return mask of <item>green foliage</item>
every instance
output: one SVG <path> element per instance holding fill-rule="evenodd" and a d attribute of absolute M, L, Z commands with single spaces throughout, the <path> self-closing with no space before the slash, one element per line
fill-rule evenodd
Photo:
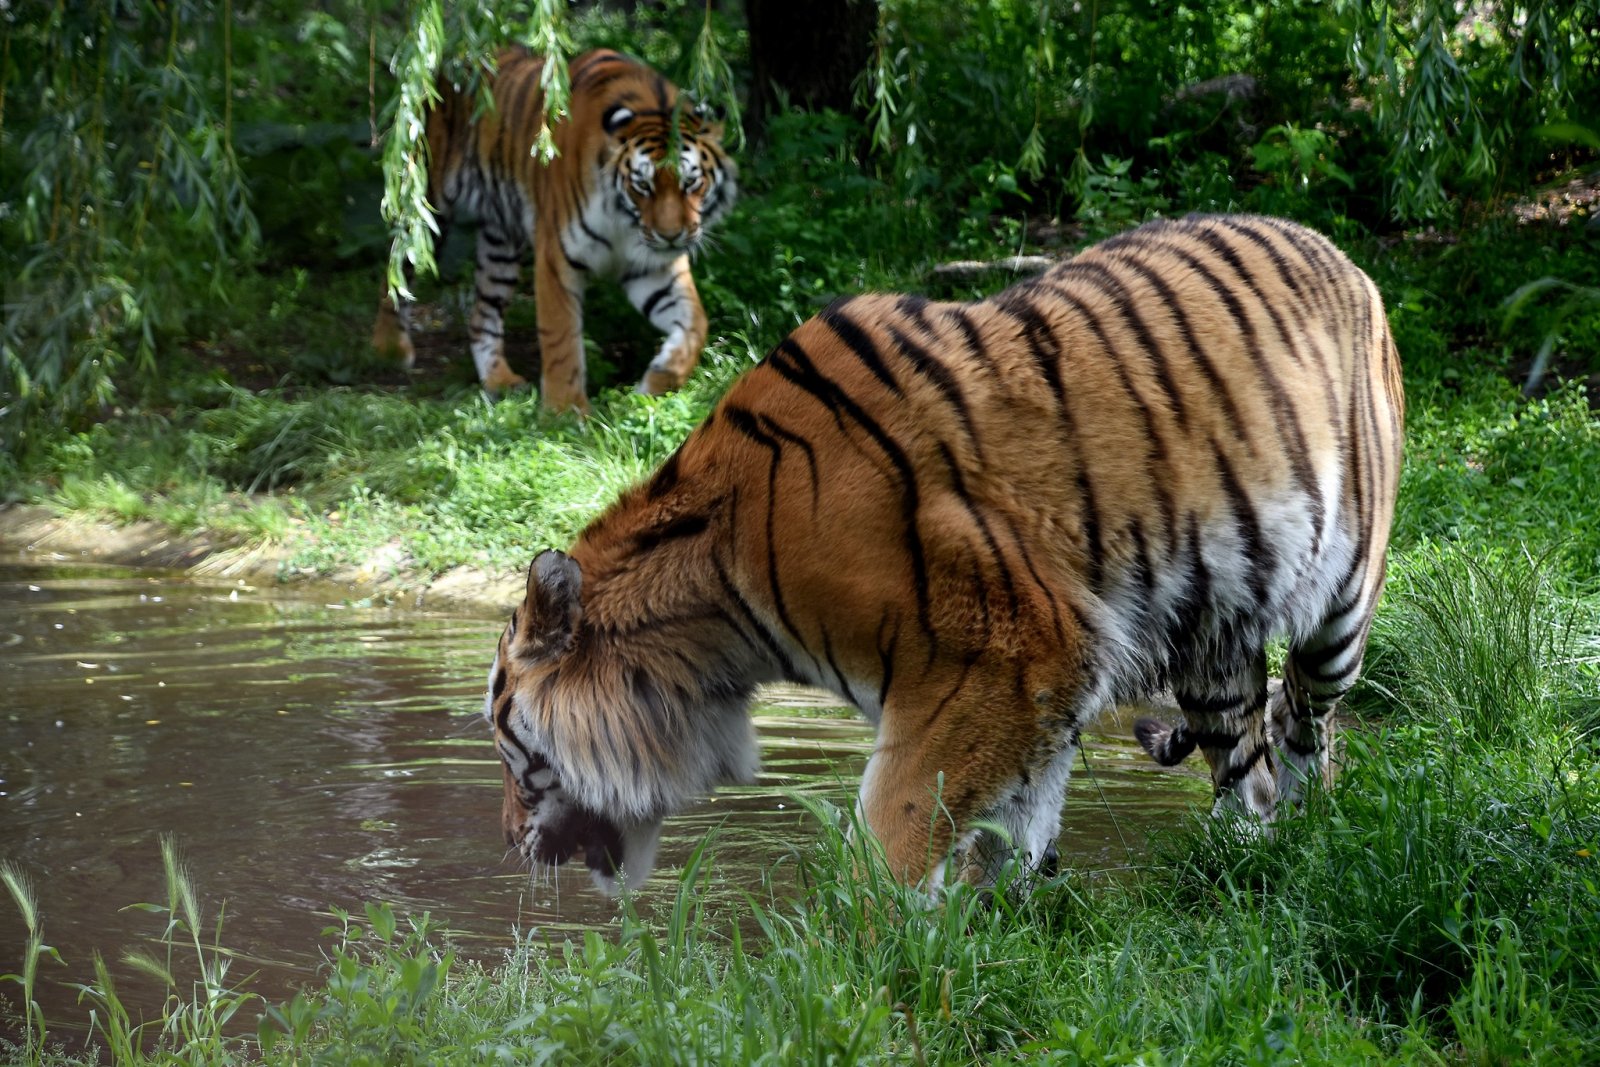
<path fill-rule="evenodd" d="M 48 1037 L 47 1021 L 41 1007 L 34 998 L 38 980 L 38 962 L 46 957 L 61 961 L 54 949 L 43 943 L 42 922 L 37 902 L 37 895 L 26 872 L 9 860 L 0 863 L 0 877 L 22 919 L 26 930 L 21 973 L 0 975 L 0 982 L 9 981 L 20 985 L 24 1029 L 24 1052 L 32 1062 L 39 1062 Z"/>
<path fill-rule="evenodd" d="M 261 1054 L 287 1056 L 290 1061 L 363 1065 L 433 1064 L 439 1061 L 439 1031 L 447 1025 L 438 992 L 453 967 L 455 953 L 432 948 L 436 930 L 427 916 L 409 920 L 402 936 L 399 922 L 389 904 L 368 902 L 365 907 L 368 929 L 352 924 L 348 911 L 333 909 L 340 925 L 324 931 L 338 938 L 326 967 L 325 985 L 315 998 L 299 992 L 285 1004 L 269 1006 L 257 1030 Z"/>
<path fill-rule="evenodd" d="M 1596 59 L 1600 52 L 1600 5 L 1594 0 L 1535 0 L 1463 9 L 1455 3 L 1435 0 L 1398 4 L 1368 0 L 1342 0 L 1337 6 L 1348 20 L 1351 59 L 1372 104 L 1376 132 L 1387 146 L 1388 199 L 1391 212 L 1402 219 L 1453 217 L 1457 210 L 1453 196 L 1487 197 L 1504 189 L 1513 175 L 1539 167 L 1545 139 L 1535 131 L 1594 120 Z"/>
<path fill-rule="evenodd" d="M 1600 286 L 1577 285 L 1554 277 L 1547 276 L 1525 283 L 1503 301 L 1505 312 L 1503 327 L 1508 332 L 1533 302 L 1548 293 L 1564 294 L 1557 303 L 1527 376 L 1523 389 L 1525 394 L 1531 394 L 1540 386 L 1548 369 L 1557 344 L 1562 340 L 1562 326 L 1571 323 L 1576 327 L 1583 313 L 1591 308 L 1600 313 Z"/>
<path fill-rule="evenodd" d="M 147 376 L 154 368 L 157 338 L 181 327 L 196 291 L 220 294 L 231 266 L 248 256 L 260 237 L 231 139 L 233 68 L 231 3 L 119 3 L 109 0 L 63 5 L 33 0 L 5 13 L 5 68 L 0 74 L 0 91 L 12 107 L 0 129 L 0 188 L 5 189 L 0 218 L 0 269 L 8 278 L 5 321 L 0 336 L 5 402 L 0 408 L 0 429 L 20 452 L 32 446 L 31 427 L 39 420 L 78 420 L 114 398 L 114 376 L 126 365 Z"/>

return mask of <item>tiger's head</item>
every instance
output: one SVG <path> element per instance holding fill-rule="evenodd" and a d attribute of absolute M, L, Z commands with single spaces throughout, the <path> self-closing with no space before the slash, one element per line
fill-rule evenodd
<path fill-rule="evenodd" d="M 703 106 L 678 108 L 675 104 L 659 109 L 614 102 L 603 111 L 600 123 L 608 140 L 602 155 L 602 171 L 609 186 L 607 194 L 619 217 L 628 221 L 645 257 L 668 261 L 699 249 L 708 229 L 730 210 L 737 192 L 737 171 L 721 146 L 722 127 Z M 674 111 L 679 113 L 677 138 L 673 138 L 671 124 Z"/>
<path fill-rule="evenodd" d="M 658 654 L 674 637 L 672 624 L 627 645 L 583 617 L 583 575 L 576 560 L 560 551 L 545 550 L 530 565 L 527 592 L 500 641 L 490 672 L 485 707 L 504 772 L 502 826 L 507 843 L 536 868 L 557 866 L 581 854 L 597 886 L 610 895 L 641 885 L 652 869 L 663 818 L 688 806 L 720 783 L 753 780 L 757 750 L 747 714 L 750 686 L 718 683 L 715 674 L 683 675 L 681 659 Z"/>

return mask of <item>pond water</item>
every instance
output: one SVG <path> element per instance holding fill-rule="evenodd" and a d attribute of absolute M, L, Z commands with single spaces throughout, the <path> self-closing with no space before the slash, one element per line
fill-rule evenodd
<path fill-rule="evenodd" d="M 483 678 L 504 620 L 339 604 L 231 583 L 120 569 L 0 561 L 0 856 L 24 867 L 38 891 L 46 939 L 67 963 L 43 962 L 40 998 L 54 1023 L 81 1026 L 88 1013 L 68 983 L 91 979 L 94 949 L 110 961 L 157 938 L 163 918 L 128 905 L 165 901 L 159 838 L 174 835 L 190 868 L 209 925 L 225 903 L 222 943 L 236 955 L 232 976 L 258 972 L 251 988 L 276 999 L 314 976 L 334 907 L 361 915 L 364 901 L 387 900 L 401 913 L 429 913 L 448 927 L 465 954 L 488 959 L 510 946 L 513 927 L 555 938 L 615 920 L 615 910 L 573 863 L 553 882 L 534 886 L 506 854 L 499 832 L 500 774 L 481 714 Z M 642 892 L 644 902 L 672 894 L 676 868 L 709 830 L 716 829 L 715 878 L 729 890 L 754 886 L 809 833 L 793 794 L 809 791 L 848 803 L 871 745 L 868 727 L 815 692 L 773 688 L 756 708 L 764 771 L 753 786 L 731 789 L 666 824 L 659 870 Z M 1074 774 L 1061 849 L 1066 864 L 1100 869 L 1137 862 L 1150 829 L 1209 795 L 1196 770 L 1164 771 L 1139 753 L 1120 718 L 1110 717 L 1086 737 L 1089 769 Z M 0 973 L 20 968 L 25 929 L 8 896 L 0 894 Z M 161 992 L 115 966 L 123 1002 L 152 1013 Z M 0 990 L 15 1007 L 15 985 Z"/>

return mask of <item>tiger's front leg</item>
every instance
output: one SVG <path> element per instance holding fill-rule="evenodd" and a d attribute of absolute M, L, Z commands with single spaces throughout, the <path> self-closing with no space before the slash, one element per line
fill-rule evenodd
<path fill-rule="evenodd" d="M 944 881 L 946 859 L 954 853 L 962 879 L 981 885 L 992 885 L 1004 864 L 1014 858 L 1046 874 L 1054 873 L 1061 808 L 1079 736 L 1067 716 L 1040 715 L 1042 706 L 995 706 L 994 694 L 1022 691 L 1012 670 L 980 671 L 969 668 L 931 672 L 915 686 L 891 695 L 881 721 L 878 740 L 862 779 L 859 809 L 865 823 L 881 843 L 892 874 L 903 880 L 937 888 Z M 1034 687 L 1036 702 L 1053 700 L 1052 690 Z M 999 832 L 978 827 L 979 822 L 995 824 Z"/>
<path fill-rule="evenodd" d="M 651 362 L 638 386 L 638 392 L 648 395 L 660 395 L 680 388 L 694 369 L 707 339 L 708 325 L 690 270 L 689 256 L 682 255 L 663 271 L 625 277 L 623 284 L 630 301 L 665 336 L 661 348 Z"/>
<path fill-rule="evenodd" d="M 590 409 L 586 388 L 586 364 L 583 343 L 583 298 L 586 282 L 583 265 L 569 259 L 562 248 L 555 227 L 536 230 L 535 281 L 536 310 L 541 360 L 541 396 L 543 407 L 554 412 L 571 411 L 587 414 Z"/>

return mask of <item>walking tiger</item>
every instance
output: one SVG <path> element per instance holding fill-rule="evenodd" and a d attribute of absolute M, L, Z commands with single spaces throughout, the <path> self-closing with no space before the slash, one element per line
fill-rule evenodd
<path fill-rule="evenodd" d="M 706 230 L 730 210 L 736 194 L 736 169 L 721 145 L 722 128 L 701 109 L 684 106 L 675 85 L 639 62 L 605 49 L 586 53 L 570 63 L 571 95 L 568 117 L 551 127 L 559 155 L 546 165 L 533 152 L 543 113 L 542 59 L 516 48 L 500 54 L 492 86 L 495 107 L 473 120 L 477 97 L 444 83 L 427 119 L 430 200 L 440 224 L 440 246 L 453 216 L 460 209 L 478 218 L 476 303 L 469 324 L 470 345 L 480 381 L 492 393 L 525 384 L 504 359 L 504 313 L 518 280 L 523 253 L 532 244 L 543 406 L 555 410 L 588 410 L 587 381 L 582 332 L 582 296 L 590 276 L 616 276 L 632 304 L 666 337 L 639 384 L 639 391 L 656 395 L 680 387 L 694 368 L 707 339 L 707 323 L 690 270 L 690 256 L 701 246 Z M 385 293 L 374 329 L 373 346 L 410 367 L 414 359 L 408 302 L 395 303 Z"/>
<path fill-rule="evenodd" d="M 794 331 L 741 379 L 662 467 L 591 522 L 568 552 L 539 552 L 491 667 L 485 708 L 504 767 L 504 834 L 534 864 L 559 864 L 581 852 L 602 889 L 638 884 L 649 872 L 661 822 L 721 782 L 749 780 L 758 760 L 748 706 L 757 685 L 782 679 L 829 687 L 860 709 L 878 732 L 860 789 L 860 811 L 899 878 L 938 884 L 952 848 L 964 858 L 964 877 L 987 881 L 1013 849 L 1034 865 L 1051 865 L 1066 781 L 1083 730 L 1105 706 L 1171 687 L 1183 724 L 1141 723 L 1139 737 L 1156 758 L 1171 763 L 1198 746 L 1210 767 L 1216 808 L 1267 821 L 1327 767 L 1333 709 L 1356 678 L 1380 590 L 1400 468 L 1404 401 L 1400 365 L 1375 285 L 1325 238 L 1291 222 L 1248 215 L 1147 223 L 988 299 L 964 305 L 882 293 L 839 300 Z M 1264 645 L 1275 634 L 1290 639 L 1282 689 L 1270 702 Z"/>

